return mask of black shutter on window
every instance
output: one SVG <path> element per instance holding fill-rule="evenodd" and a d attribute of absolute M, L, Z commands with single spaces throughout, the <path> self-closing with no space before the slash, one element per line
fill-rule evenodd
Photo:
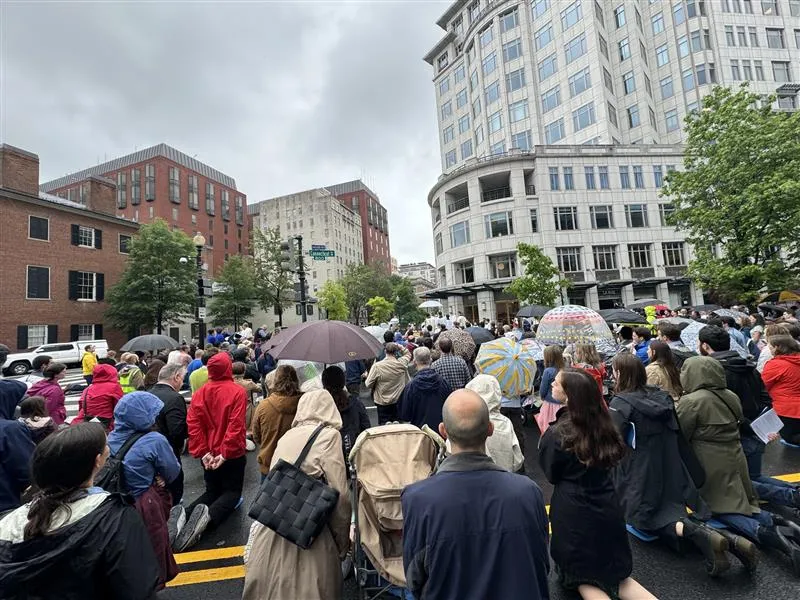
<path fill-rule="evenodd" d="M 94 327 L 94 339 L 103 339 L 103 324 L 95 324 Z"/>
<path fill-rule="evenodd" d="M 79 273 L 76 271 L 68 271 L 68 280 L 69 284 L 68 295 L 69 300 L 77 300 L 79 296 L 78 289 Z"/>
<path fill-rule="evenodd" d="M 47 340 L 47 344 L 53 344 L 58 342 L 58 325 L 48 325 Z"/>
<path fill-rule="evenodd" d="M 71 224 L 71 245 L 75 246 L 79 245 L 79 235 L 80 230 L 79 225 L 75 224 Z"/>
<path fill-rule="evenodd" d="M 17 328 L 17 349 L 26 349 L 28 346 L 28 327 L 25 325 L 19 325 Z"/>
<path fill-rule="evenodd" d="M 94 229 L 95 235 L 95 248 L 98 249 L 102 249 L 102 230 L 98 229 Z"/>
<path fill-rule="evenodd" d="M 104 273 L 95 273 L 95 299 L 98 301 L 104 301 Z"/>
<path fill-rule="evenodd" d="M 79 335 L 79 325 L 75 324 L 71 325 L 70 326 L 70 341 L 78 341 Z"/>

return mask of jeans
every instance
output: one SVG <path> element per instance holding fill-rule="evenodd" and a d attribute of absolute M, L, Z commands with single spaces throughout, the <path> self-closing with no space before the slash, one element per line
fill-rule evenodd
<path fill-rule="evenodd" d="M 378 425 L 382 425 L 394 421 L 398 421 L 398 410 L 397 403 L 387 405 L 376 405 L 377 409 Z"/>
<path fill-rule="evenodd" d="M 736 532 L 741 534 L 754 542 L 758 543 L 758 530 L 759 526 L 765 526 L 769 527 L 773 526 L 772 514 L 763 510 L 759 513 L 755 513 L 751 516 L 727 513 L 714 515 L 715 519 L 728 526 Z"/>
<path fill-rule="evenodd" d="M 781 419 L 784 425 L 780 432 L 780 434 L 783 440 L 791 444 L 800 445 L 800 419 L 780 416 Z"/>
<path fill-rule="evenodd" d="M 521 408 L 513 407 L 501 407 L 500 410 L 501 414 L 509 419 L 512 423 L 513 429 L 519 443 L 523 458 L 525 454 L 525 443 Z"/>
<path fill-rule="evenodd" d="M 93 380 L 93 375 L 85 375 L 83 376 L 87 384 L 87 385 L 91 385 L 91 384 Z"/>
<path fill-rule="evenodd" d="M 246 455 L 228 460 L 215 470 L 204 470 L 205 492 L 187 509 L 187 513 L 191 513 L 198 504 L 204 504 L 208 506 L 210 519 L 209 528 L 215 527 L 222 523 L 234 510 L 242 494 L 246 462 Z"/>
<path fill-rule="evenodd" d="M 184 474 L 182 466 L 176 478 L 166 486 L 171 496 L 172 500 L 172 505 L 175 506 L 180 503 L 184 492 Z M 181 463 L 180 457 L 177 462 Z"/>
<path fill-rule="evenodd" d="M 765 445 L 756 437 L 744 434 L 741 438 L 741 444 L 747 461 L 749 476 L 760 499 L 786 506 L 794 506 L 793 486 L 783 481 L 762 475 L 761 471 L 762 461 Z"/>

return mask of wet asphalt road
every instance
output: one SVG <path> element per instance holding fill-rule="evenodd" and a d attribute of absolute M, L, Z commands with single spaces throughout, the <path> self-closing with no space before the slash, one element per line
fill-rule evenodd
<path fill-rule="evenodd" d="M 634 560 L 634 577 L 660 599 L 677 600 L 701 599 L 718 600 L 740 599 L 745 600 L 800 600 L 800 580 L 793 576 L 787 563 L 782 557 L 771 552 L 763 552 L 761 563 L 755 575 L 750 575 L 734 560 L 732 569 L 718 579 L 711 579 L 705 574 L 700 554 L 677 555 L 658 543 L 645 543 L 630 537 Z M 182 564 L 182 571 L 198 571 L 188 575 L 203 582 L 171 587 L 159 594 L 159 600 L 233 600 L 241 597 L 243 582 L 241 578 L 212 581 L 205 580 L 240 574 L 241 558 L 232 557 Z M 246 513 L 257 489 L 259 473 L 254 453 L 249 453 L 244 493 L 244 506 L 216 531 L 204 538 L 194 550 L 212 550 L 211 555 L 226 554 L 225 548 L 244 545 L 251 522 Z M 764 462 L 764 473 L 771 475 L 800 473 L 800 451 L 774 443 L 768 447 Z M 538 430 L 534 427 L 526 427 L 526 471 L 542 488 L 546 502 L 550 499 L 552 487 L 545 479 L 537 463 Z M 186 504 L 190 502 L 202 492 L 202 474 L 198 461 L 184 456 L 186 476 Z M 551 598 L 555 600 L 571 600 L 580 597 L 560 589 L 551 572 Z M 359 597 L 352 578 L 346 582 L 344 600 L 355 600 Z M 370 410 L 370 416 L 375 422 L 375 410 Z"/>

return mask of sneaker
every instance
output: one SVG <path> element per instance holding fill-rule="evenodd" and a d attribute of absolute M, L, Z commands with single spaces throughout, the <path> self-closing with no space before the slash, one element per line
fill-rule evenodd
<path fill-rule="evenodd" d="M 240 497 L 237 503 L 234 508 L 234 510 L 236 510 L 242 506 L 244 499 L 243 497 Z"/>
<path fill-rule="evenodd" d="M 186 550 L 198 541 L 208 525 L 210 518 L 208 506 L 200 504 L 195 507 L 181 532 L 176 539 L 173 548 L 175 552 L 182 552 Z"/>
<path fill-rule="evenodd" d="M 171 508 L 167 524 L 169 537 L 169 541 L 171 546 L 174 544 L 175 540 L 186 524 L 186 512 L 184 508 L 181 504 L 179 504 Z"/>
<path fill-rule="evenodd" d="M 246 442 L 246 451 L 250 452 L 255 451 L 256 447 L 256 445 L 251 439 L 247 439 Z"/>

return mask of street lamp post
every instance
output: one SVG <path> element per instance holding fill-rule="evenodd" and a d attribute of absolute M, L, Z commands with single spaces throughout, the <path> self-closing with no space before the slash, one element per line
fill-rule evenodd
<path fill-rule="evenodd" d="M 204 307 L 203 284 L 202 251 L 205 245 L 206 241 L 202 234 L 198 233 L 193 237 L 193 243 L 196 249 L 196 269 L 197 285 L 196 314 L 198 337 L 198 347 L 203 348 L 206 336 L 206 330 L 203 312 Z"/>

